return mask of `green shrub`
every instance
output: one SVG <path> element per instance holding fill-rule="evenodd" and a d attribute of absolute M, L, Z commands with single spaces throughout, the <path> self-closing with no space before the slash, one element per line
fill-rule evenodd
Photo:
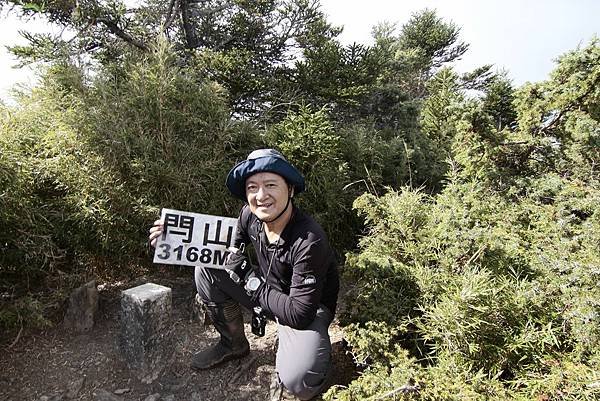
<path fill-rule="evenodd" d="M 0 218 L 3 227 L 12 227 L 1 234 L 3 249 L 0 259 L 0 280 L 3 296 L 7 290 L 15 300 L 44 286 L 54 291 L 57 297 L 65 295 L 57 289 L 56 271 L 79 276 L 81 281 L 88 277 L 129 275 L 149 261 L 146 242 L 148 228 L 162 207 L 231 216 L 237 215 L 239 205 L 226 191 L 224 183 L 227 170 L 261 142 L 250 124 L 230 122 L 223 91 L 212 83 L 195 75 L 176 65 L 169 48 L 161 42 L 144 58 L 134 55 L 125 59 L 122 70 L 103 69 L 93 80 L 86 80 L 78 69 L 68 64 L 58 64 L 48 70 L 40 87 L 21 98 L 18 108 L 4 108 L 0 129 L 0 180 L 2 187 Z"/>
<path fill-rule="evenodd" d="M 511 190 L 503 195 L 495 193 L 481 183 L 453 181 L 438 195 L 430 196 L 407 188 L 378 197 L 365 194 L 353 203 L 367 221 L 368 233 L 360 240 L 360 251 L 347 256 L 346 274 L 356 283 L 349 293 L 347 313 L 344 319 L 346 335 L 357 361 L 369 366 L 362 376 L 347 389 L 334 389 L 327 395 L 333 399 L 359 399 L 380 397 L 405 385 L 420 383 L 419 390 L 412 393 L 393 393 L 399 399 L 529 399 L 540 396 L 553 397 L 563 392 L 573 398 L 579 390 L 583 399 L 593 399 L 597 372 L 598 312 L 597 268 L 600 257 L 595 241 L 597 237 L 596 208 L 589 207 L 597 202 L 598 190 L 550 175 L 529 183 L 529 195 L 515 199 Z M 557 376 L 556 361 L 573 370 L 564 377 Z M 419 362 L 406 366 L 407 355 Z M 401 375 L 394 371 L 400 364 L 404 370 Z"/>

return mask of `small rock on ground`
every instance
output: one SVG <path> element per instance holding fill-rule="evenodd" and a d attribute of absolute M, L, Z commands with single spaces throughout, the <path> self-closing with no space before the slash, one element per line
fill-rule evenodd
<path fill-rule="evenodd" d="M 95 392 L 95 400 L 98 401 L 124 401 L 123 398 L 113 394 L 103 389 L 100 389 Z"/>

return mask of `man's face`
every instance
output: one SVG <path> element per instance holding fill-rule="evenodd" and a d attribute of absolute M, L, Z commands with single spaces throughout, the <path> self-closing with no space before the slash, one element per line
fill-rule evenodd
<path fill-rule="evenodd" d="M 246 179 L 246 183 L 245 187 L 247 200 L 250 207 L 251 212 L 256 215 L 259 219 L 267 222 L 275 218 L 285 209 L 288 199 L 289 189 L 285 180 L 277 174 L 266 172 L 262 172 L 253 175 Z"/>

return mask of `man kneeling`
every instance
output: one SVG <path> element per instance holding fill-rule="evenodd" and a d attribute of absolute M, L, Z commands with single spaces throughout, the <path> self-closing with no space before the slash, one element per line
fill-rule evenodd
<path fill-rule="evenodd" d="M 243 357 L 249 353 L 249 345 L 245 334 L 240 304 L 253 312 L 252 329 L 255 334 L 263 334 L 265 318 L 275 320 L 278 325 L 278 348 L 276 358 L 276 376 L 272 387 L 272 399 L 279 399 L 282 385 L 290 392 L 302 400 L 313 398 L 323 390 L 331 368 L 331 345 L 328 329 L 335 312 L 339 287 L 339 278 L 334 253 L 322 228 L 308 215 L 294 205 L 291 198 L 305 190 L 304 177 L 280 153 L 272 149 L 260 149 L 251 153 L 247 159 L 234 166 L 228 174 L 226 184 L 232 195 L 246 202 L 240 211 L 234 245 L 225 270 L 196 267 L 195 280 L 198 293 L 209 312 L 214 325 L 221 336 L 217 344 L 194 355 L 191 366 L 197 369 L 208 369 L 226 361 Z M 252 243 L 259 266 L 253 271 L 243 255 L 243 249 Z M 154 245 L 163 228 L 163 222 L 159 220 L 150 230 L 149 240 Z"/>

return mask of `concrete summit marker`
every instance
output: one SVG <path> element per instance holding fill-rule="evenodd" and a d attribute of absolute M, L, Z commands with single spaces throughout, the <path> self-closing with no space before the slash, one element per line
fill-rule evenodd
<path fill-rule="evenodd" d="M 150 383 L 158 378 L 161 371 L 166 367 L 174 352 L 174 339 L 171 322 L 172 300 L 171 289 L 157 284 L 148 283 L 121 292 L 121 327 L 119 345 L 125 360 L 133 375 L 144 383 Z"/>

